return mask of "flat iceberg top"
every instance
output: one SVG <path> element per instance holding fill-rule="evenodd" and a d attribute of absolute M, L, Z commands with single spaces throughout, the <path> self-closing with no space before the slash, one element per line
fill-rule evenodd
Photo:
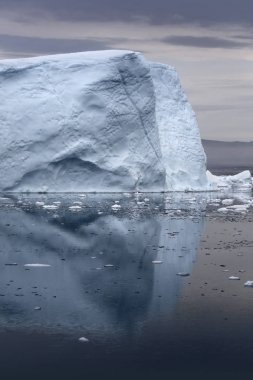
<path fill-rule="evenodd" d="M 8 59 L 0 60 L 0 67 L 10 66 L 15 67 L 22 66 L 26 66 L 48 63 L 52 62 L 53 63 L 69 63 L 69 62 L 86 64 L 84 63 L 96 63 L 108 61 L 112 59 L 123 57 L 130 54 L 139 55 L 140 53 L 128 50 L 103 50 L 99 51 L 93 51 L 72 53 L 41 56 L 25 58 L 12 59 Z"/>

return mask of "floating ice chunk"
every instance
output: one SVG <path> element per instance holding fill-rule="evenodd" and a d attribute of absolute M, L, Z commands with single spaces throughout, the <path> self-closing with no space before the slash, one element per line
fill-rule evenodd
<path fill-rule="evenodd" d="M 77 340 L 79 340 L 79 342 L 83 343 L 87 343 L 90 341 L 88 339 L 84 337 L 81 337 Z"/>
<path fill-rule="evenodd" d="M 248 204 L 244 205 L 246 204 L 242 205 L 239 205 L 227 206 L 227 209 L 231 211 L 240 213 L 244 213 L 248 211 L 249 206 Z"/>
<path fill-rule="evenodd" d="M 36 263 L 33 263 L 29 264 L 25 264 L 24 267 L 42 267 L 40 268 L 47 267 L 51 267 L 51 265 L 47 264 Z"/>
<path fill-rule="evenodd" d="M 37 206 L 43 206 L 46 204 L 44 202 L 38 201 L 35 203 Z"/>
<path fill-rule="evenodd" d="M 107 264 L 103 266 L 109 268 L 114 267 L 115 266 L 111 264 Z"/>
<path fill-rule="evenodd" d="M 226 206 L 229 206 L 233 204 L 234 200 L 232 199 L 224 199 L 223 201 L 222 199 L 222 204 Z"/>
<path fill-rule="evenodd" d="M 119 204 L 115 204 L 111 206 L 111 207 L 113 211 L 117 211 L 121 209 L 121 206 Z"/>
<path fill-rule="evenodd" d="M 58 209 L 58 206 L 56 205 L 43 205 L 43 208 L 47 210 L 54 210 Z"/>
<path fill-rule="evenodd" d="M 151 262 L 154 264 L 161 264 L 164 262 L 159 260 L 155 260 Z"/>
<path fill-rule="evenodd" d="M 216 211 L 223 213 L 227 213 L 228 211 L 228 209 L 223 207 L 224 208 L 220 208 Z"/>
<path fill-rule="evenodd" d="M 37 306 L 33 308 L 35 309 L 33 310 L 40 311 L 41 309 L 41 307 Z"/>
<path fill-rule="evenodd" d="M 244 285 L 246 287 L 252 287 L 253 289 L 253 281 L 246 281 Z"/>
<path fill-rule="evenodd" d="M 240 278 L 236 276 L 231 276 L 230 275 L 229 280 L 240 280 Z"/>
<path fill-rule="evenodd" d="M 69 209 L 71 211 L 76 211 L 77 212 L 82 210 L 82 207 L 77 205 L 75 206 L 70 206 Z"/>
<path fill-rule="evenodd" d="M 176 274 L 178 275 L 176 276 L 186 277 L 190 276 L 190 274 L 186 272 L 180 272 Z"/>

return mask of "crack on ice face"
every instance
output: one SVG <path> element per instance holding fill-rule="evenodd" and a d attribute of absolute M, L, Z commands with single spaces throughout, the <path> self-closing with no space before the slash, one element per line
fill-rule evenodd
<path fill-rule="evenodd" d="M 161 158 L 159 154 L 157 152 L 150 138 L 148 131 L 146 130 L 145 123 L 143 120 L 140 109 L 138 107 L 135 103 L 131 96 L 131 95 L 127 89 L 127 87 L 125 79 L 120 70 L 119 68 L 119 74 L 121 78 L 121 81 L 123 85 L 124 90 L 131 104 L 136 111 L 141 125 L 145 135 L 157 158 L 161 163 Z"/>

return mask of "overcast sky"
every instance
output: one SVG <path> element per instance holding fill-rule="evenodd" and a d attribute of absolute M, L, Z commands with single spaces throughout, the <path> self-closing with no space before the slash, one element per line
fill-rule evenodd
<path fill-rule="evenodd" d="M 202 137 L 207 139 L 253 141 L 253 0 L 84 0 L 0 0 L 0 59 L 89 50 L 112 49 L 127 49 L 141 51 L 150 59 L 174 65 L 178 70 L 183 85 L 197 115 Z"/>

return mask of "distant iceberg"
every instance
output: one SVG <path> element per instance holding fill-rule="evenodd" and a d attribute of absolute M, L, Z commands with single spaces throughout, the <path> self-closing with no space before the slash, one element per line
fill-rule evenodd
<path fill-rule="evenodd" d="M 206 158 L 201 142 L 195 115 L 181 87 L 179 79 L 174 68 L 162 64 L 149 62 L 139 53 L 128 51 L 100 51 L 0 61 L 0 191 L 27 192 L 81 192 L 168 191 L 207 190 L 211 187 L 206 175 Z"/>
<path fill-rule="evenodd" d="M 207 177 L 211 187 L 215 190 L 218 190 L 223 188 L 236 189 L 238 188 L 243 189 L 251 189 L 252 187 L 252 178 L 251 174 L 249 170 L 246 170 L 242 172 L 235 175 L 222 176 L 218 176 L 214 175 L 209 171 L 207 171 Z"/>

